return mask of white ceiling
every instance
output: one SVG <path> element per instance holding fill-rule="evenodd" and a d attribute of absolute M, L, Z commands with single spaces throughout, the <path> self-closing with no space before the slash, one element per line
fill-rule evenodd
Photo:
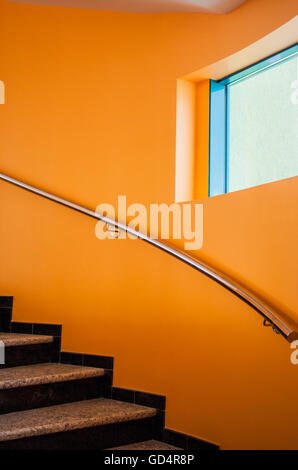
<path fill-rule="evenodd" d="M 77 7 L 81 8 L 105 10 L 149 13 L 168 12 L 198 12 L 224 14 L 233 10 L 245 2 L 247 0 L 12 0 L 21 3 L 25 3 L 45 5 Z"/>

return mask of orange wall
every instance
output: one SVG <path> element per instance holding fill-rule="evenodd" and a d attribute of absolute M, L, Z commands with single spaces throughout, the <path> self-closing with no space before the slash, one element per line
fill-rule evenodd
<path fill-rule="evenodd" d="M 297 448 L 297 404 L 298 368 L 290 364 L 290 349 L 287 342 L 261 326 L 261 318 L 247 306 L 190 268 L 138 241 L 98 241 L 94 234 L 95 222 L 0 182 L 0 295 L 15 295 L 14 320 L 63 323 L 63 349 L 115 356 L 115 385 L 167 394 L 167 427 L 218 442 L 225 448 Z M 141 15 L 22 5 L 0 0 L 0 79 L 6 83 L 6 104 L 0 107 L 0 167 L 2 171 L 94 208 L 101 202 L 114 203 L 118 194 L 126 194 L 129 203 L 172 202 L 174 198 L 176 79 L 231 54 L 275 29 L 297 14 L 297 0 L 251 0 L 228 16 L 192 14 Z M 235 276 L 290 315 L 297 313 L 297 218 L 298 178 L 291 179 L 203 201 L 205 220 L 204 246 L 199 255 Z"/>

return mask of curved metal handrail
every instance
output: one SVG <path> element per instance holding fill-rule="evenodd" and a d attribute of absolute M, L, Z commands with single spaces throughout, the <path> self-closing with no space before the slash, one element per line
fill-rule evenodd
<path fill-rule="evenodd" d="M 276 333 L 281 333 L 288 341 L 292 341 L 298 337 L 298 334 L 291 322 L 275 311 L 263 301 L 259 299 L 242 286 L 233 280 L 212 268 L 188 255 L 183 252 L 155 239 L 150 238 L 146 235 L 108 217 L 101 215 L 96 212 L 79 205 L 32 186 L 4 174 L 0 173 L 0 179 L 42 197 L 103 222 L 122 231 L 124 231 L 138 238 L 175 257 L 207 276 L 228 290 L 255 309 L 264 319 L 264 326 L 271 326 Z"/>

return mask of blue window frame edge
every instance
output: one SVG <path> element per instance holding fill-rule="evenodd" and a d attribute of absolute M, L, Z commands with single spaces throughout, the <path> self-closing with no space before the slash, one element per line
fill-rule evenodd
<path fill-rule="evenodd" d="M 211 79 L 210 84 L 210 105 L 209 138 L 209 197 L 227 193 L 227 109 L 227 105 L 228 87 Z"/>
<path fill-rule="evenodd" d="M 230 86 L 265 70 L 266 68 L 273 67 L 285 61 L 289 60 L 298 54 L 298 43 L 295 44 L 277 53 L 265 58 L 260 61 L 217 81 L 210 79 L 209 110 L 210 108 L 209 119 L 209 189 L 208 193 L 210 197 L 223 194 L 229 192 L 229 102 Z"/>

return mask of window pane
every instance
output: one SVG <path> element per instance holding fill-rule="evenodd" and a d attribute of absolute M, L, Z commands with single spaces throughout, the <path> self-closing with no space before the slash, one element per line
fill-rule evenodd
<path fill-rule="evenodd" d="M 298 111 L 297 96 L 294 96 L 298 78 L 298 59 L 296 57 L 285 62 L 270 68 L 260 73 L 235 84 L 229 87 L 230 99 L 230 123 L 228 177 L 229 191 L 234 191 L 298 175 Z"/>

